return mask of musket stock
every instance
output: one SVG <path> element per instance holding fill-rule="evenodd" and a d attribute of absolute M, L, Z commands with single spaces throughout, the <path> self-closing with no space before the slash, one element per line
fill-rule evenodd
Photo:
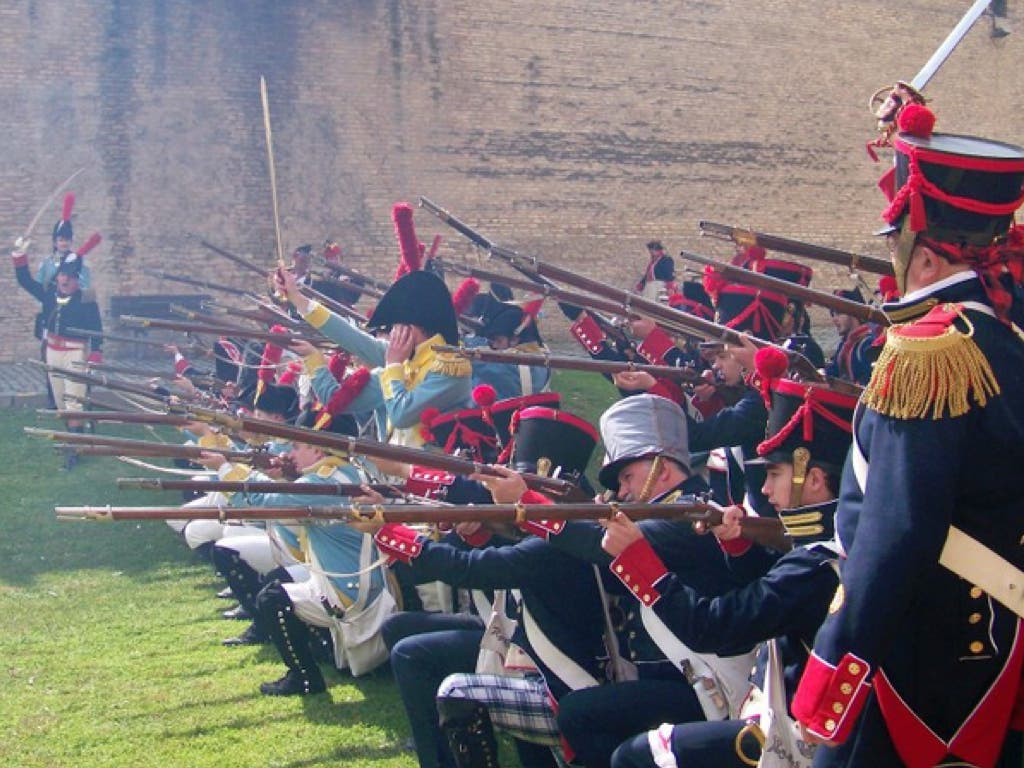
<path fill-rule="evenodd" d="M 220 492 L 250 494 L 264 494 L 269 493 L 286 494 L 353 497 L 365 495 L 365 487 L 386 497 L 399 498 L 404 496 L 401 490 L 392 485 L 377 483 L 363 485 L 359 484 L 291 482 L 196 480 L 173 480 L 158 478 L 118 478 L 116 482 L 119 489 L 132 489 L 174 491 Z"/>

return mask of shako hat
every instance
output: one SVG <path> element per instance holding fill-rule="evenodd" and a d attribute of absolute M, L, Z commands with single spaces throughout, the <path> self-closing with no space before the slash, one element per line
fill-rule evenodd
<path fill-rule="evenodd" d="M 514 470 L 553 476 L 579 483 L 586 488 L 584 473 L 599 439 L 598 431 L 585 420 L 569 412 L 543 406 L 531 406 L 517 411 L 512 423 L 512 452 L 510 464 Z"/>
<path fill-rule="evenodd" d="M 606 453 L 599 477 L 601 484 L 610 490 L 617 491 L 619 487 L 618 473 L 630 462 L 659 455 L 677 461 L 687 472 L 691 471 L 686 417 L 681 407 L 673 401 L 657 395 L 641 394 L 621 399 L 604 412 L 600 419 L 600 433 L 604 443 Z"/>
<path fill-rule="evenodd" d="M 319 431 L 352 436 L 358 436 L 358 426 L 354 417 L 350 414 L 332 414 L 324 407 L 320 405 L 308 405 L 299 412 L 294 421 L 295 426 Z"/>
<path fill-rule="evenodd" d="M 65 274 L 75 278 L 80 277 L 83 264 L 82 259 L 76 252 L 68 252 L 62 257 L 57 269 L 57 274 Z"/>
<path fill-rule="evenodd" d="M 75 196 L 73 192 L 68 192 L 64 198 L 61 219 L 56 222 L 53 228 L 52 239 L 55 240 L 60 237 L 64 238 L 70 241 L 73 239 L 73 229 L 71 217 L 75 201 Z"/>
<path fill-rule="evenodd" d="M 244 403 L 251 404 L 251 408 L 282 416 L 288 421 L 297 415 L 299 408 L 299 400 L 297 392 L 293 387 L 273 384 L 267 384 L 260 392 L 254 381 L 240 393 L 238 399 Z"/>

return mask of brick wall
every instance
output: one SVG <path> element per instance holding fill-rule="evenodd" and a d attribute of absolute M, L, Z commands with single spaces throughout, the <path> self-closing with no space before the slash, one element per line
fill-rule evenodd
<path fill-rule="evenodd" d="M 872 0 L 827 5 L 785 0 L 598 3 L 579 0 L 424 0 L 197 3 L 166 0 L 11 0 L 0 7 L 0 232 L 14 239 L 60 180 L 82 165 L 74 223 L 78 241 L 99 230 L 105 242 L 88 258 L 102 302 L 114 294 L 182 291 L 144 274 L 152 267 L 247 287 L 254 281 L 198 247 L 196 235 L 270 264 L 274 240 L 258 82 L 263 73 L 269 82 L 284 248 L 337 237 L 357 267 L 389 277 L 398 258 L 389 215 L 391 203 L 427 195 L 502 243 L 624 286 L 634 279 L 645 259 L 643 243 L 655 236 L 669 246 L 726 255 L 728 246 L 696 237 L 696 222 L 703 217 L 878 255 L 869 233 L 877 226 L 883 198 L 872 186 L 880 172 L 862 150 L 874 127 L 865 106 L 871 91 L 900 77 L 910 79 L 956 22 L 967 4 L 910 0 L 899 5 Z M 1024 31 L 994 42 L 983 19 L 928 87 L 943 129 L 1024 143 L 1018 117 L 1024 89 L 1019 72 Z M 0 286 L 10 298 L 0 306 L 0 322 L 8 330 L 0 361 L 35 355 L 30 332 L 34 301 L 16 288 L 11 272 L 0 270 Z M 446 256 L 473 256 L 463 241 L 422 212 L 416 218 L 422 241 L 442 231 Z M 35 232 L 36 243 L 47 248 L 60 203 L 48 208 Z M 823 288 L 846 285 L 846 277 L 824 268 L 815 283 Z M 550 336 L 564 333 L 555 309 L 543 321 Z"/>

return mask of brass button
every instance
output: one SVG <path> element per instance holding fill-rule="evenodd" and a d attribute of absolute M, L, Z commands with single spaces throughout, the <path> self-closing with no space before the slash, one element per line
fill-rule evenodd
<path fill-rule="evenodd" d="M 616 566 L 616 573 L 622 573 L 623 571 L 623 566 L 620 564 Z"/>
<path fill-rule="evenodd" d="M 980 654 L 984 649 L 984 644 L 979 641 L 974 641 L 969 646 L 971 653 L 976 654 Z"/>
<path fill-rule="evenodd" d="M 970 593 L 970 598 L 977 599 L 983 596 L 983 590 L 979 587 L 975 586 L 971 588 Z"/>
<path fill-rule="evenodd" d="M 642 597 L 643 602 L 648 604 L 651 600 L 651 599 L 650 595 L 645 593 Z"/>
<path fill-rule="evenodd" d="M 853 690 L 853 686 L 849 683 L 844 682 L 840 686 L 840 690 L 842 694 L 848 696 L 852 694 Z"/>
<path fill-rule="evenodd" d="M 826 730 L 831 731 L 835 730 L 836 726 L 836 722 L 832 719 L 826 720 L 824 725 Z"/>
<path fill-rule="evenodd" d="M 856 662 L 851 662 L 848 666 L 848 671 L 850 674 L 855 676 L 860 674 L 861 670 L 860 665 Z"/>
<path fill-rule="evenodd" d="M 971 614 L 968 619 L 970 624 L 976 624 L 981 621 L 982 615 L 976 612 Z"/>
<path fill-rule="evenodd" d="M 842 714 L 845 708 L 841 702 L 833 702 L 832 709 L 835 714 Z"/>
<path fill-rule="evenodd" d="M 631 580 L 631 578 L 629 574 L 625 574 L 625 575 L 623 578 L 624 582 L 629 583 Z"/>

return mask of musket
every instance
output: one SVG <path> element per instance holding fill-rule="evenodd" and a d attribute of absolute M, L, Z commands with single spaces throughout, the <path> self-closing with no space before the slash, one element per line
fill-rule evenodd
<path fill-rule="evenodd" d="M 806 379 L 820 382 L 829 381 L 803 354 L 755 337 L 747 336 L 725 326 L 700 318 L 630 292 L 578 274 L 572 271 L 541 261 L 535 257 L 527 257 L 509 249 L 491 244 L 489 254 L 522 271 L 533 272 L 543 277 L 558 280 L 595 295 L 621 302 L 623 315 L 645 315 L 666 328 L 687 328 L 690 333 L 712 340 L 738 345 L 746 338 L 759 347 L 773 347 L 784 353 L 789 360 L 790 368 Z M 457 220 L 435 204 L 421 197 L 421 203 L 449 224 Z M 459 221 L 458 226 L 452 225 L 458 232 L 474 231 Z M 480 235 L 476 235 L 484 242 L 491 243 Z"/>
<path fill-rule="evenodd" d="M 444 345 L 432 346 L 435 351 L 455 354 L 471 360 L 519 365 L 544 367 L 554 369 L 574 370 L 612 374 L 624 372 L 643 372 L 659 378 L 667 378 L 680 381 L 693 382 L 700 379 L 700 374 L 693 368 L 640 364 L 627 361 L 612 361 L 592 359 L 588 357 L 557 355 L 512 351 L 499 351 L 481 347 L 470 348 Z"/>
<path fill-rule="evenodd" d="M 84 166 L 75 171 L 61 183 L 57 187 L 40 207 L 29 224 L 24 233 L 23 238 L 27 240 L 31 238 L 34 230 L 39 220 L 47 209 L 60 194 L 73 180 L 85 170 Z"/>
<path fill-rule="evenodd" d="M 200 245 L 215 253 L 224 257 L 249 271 L 259 275 L 265 278 L 273 271 L 257 264 L 249 259 L 213 244 L 203 238 L 199 238 Z"/>
<path fill-rule="evenodd" d="M 327 521 L 354 523 L 412 523 L 431 524 L 469 522 L 510 523 L 517 524 L 530 521 L 575 520 L 610 520 L 620 511 L 632 520 L 663 519 L 704 524 L 711 527 L 722 523 L 721 509 L 694 498 L 686 497 L 686 501 L 665 504 L 655 503 L 614 503 L 513 504 L 434 506 L 427 504 L 360 504 L 313 506 L 244 507 L 238 506 L 136 507 L 92 506 L 64 506 L 55 508 L 58 520 L 87 520 L 108 521 L 131 520 L 205 519 L 225 522 L 235 520 L 264 520 Z M 771 546 L 771 542 L 787 550 L 791 545 L 778 518 L 747 517 L 740 522 L 744 538 Z"/>
<path fill-rule="evenodd" d="M 224 317 L 235 317 L 254 322 L 264 326 L 284 322 L 283 318 L 271 317 L 264 309 L 249 310 L 239 309 L 217 305 L 202 304 L 202 309 L 198 310 L 171 302 L 169 306 L 170 312 L 187 320 L 207 322 L 216 324 L 224 322 Z M 289 319 L 289 324 L 294 325 L 295 323 Z"/>
<path fill-rule="evenodd" d="M 749 285 L 786 296 L 806 303 L 824 307 L 838 313 L 852 316 L 863 322 L 869 322 L 887 326 L 891 323 L 884 312 L 868 305 L 781 279 L 726 263 L 698 254 L 681 250 L 680 257 L 692 262 L 709 266 L 718 274 L 730 281 Z"/>
<path fill-rule="evenodd" d="M 246 298 L 254 298 L 256 295 L 249 291 L 213 283 L 207 281 L 171 274 L 164 271 L 151 269 L 143 269 L 144 274 L 161 279 L 184 284 L 205 289 L 229 294 Z"/>
<path fill-rule="evenodd" d="M 127 336 L 76 328 L 68 328 L 69 333 L 90 338 L 98 338 L 108 341 L 123 343 L 140 344 L 145 346 L 166 347 L 169 342 L 137 337 Z M 211 350 L 194 341 L 190 341 L 186 344 L 175 344 L 180 348 L 184 348 L 191 352 L 198 353 L 206 357 L 212 356 Z"/>
<path fill-rule="evenodd" d="M 113 380 L 102 374 L 92 374 L 45 364 L 35 361 L 30 361 L 33 365 L 38 365 L 48 373 L 112 390 L 128 393 L 165 404 L 169 401 L 169 397 L 157 393 L 148 387 L 119 380 Z"/>
<path fill-rule="evenodd" d="M 323 337 L 318 336 L 314 338 L 292 332 L 281 333 L 228 326 L 217 326 L 185 321 L 178 321 L 122 315 L 119 319 L 120 323 L 127 327 L 172 330 L 186 333 L 207 334 L 268 342 L 283 346 L 295 341 L 306 341 L 316 345 L 324 345 L 328 343 Z"/>
<path fill-rule="evenodd" d="M 275 466 L 280 457 L 262 450 L 246 451 L 215 447 L 205 447 L 197 445 L 171 444 L 127 438 L 119 438 L 72 432 L 66 432 L 28 427 L 23 430 L 30 435 L 52 440 L 66 446 L 82 446 L 115 449 L 119 451 L 119 455 L 134 455 L 157 456 L 172 458 L 199 459 L 204 452 L 221 454 L 227 461 L 248 464 L 259 467 L 268 467 Z"/>
<path fill-rule="evenodd" d="M 860 270 L 879 275 L 893 275 L 892 266 L 888 260 L 849 252 L 825 246 L 811 244 L 783 237 L 712 222 L 702 219 L 698 224 L 702 236 L 709 236 L 731 241 L 741 247 L 759 245 L 767 250 L 780 252 L 846 267 L 851 273 Z"/>
<path fill-rule="evenodd" d="M 386 291 L 390 288 L 390 284 L 373 278 L 362 273 L 355 269 L 338 264 L 334 264 L 325 260 L 321 256 L 321 263 L 329 270 L 337 275 L 343 275 L 349 277 L 354 282 L 362 283 L 373 287 L 382 292 Z"/>
<path fill-rule="evenodd" d="M 104 363 L 75 362 L 76 367 L 81 367 L 91 372 L 100 372 L 120 374 L 124 375 L 169 380 L 181 377 L 187 379 L 197 386 L 204 387 L 214 387 L 225 386 L 225 382 L 210 374 L 179 374 L 174 371 L 167 371 L 152 369 L 135 368 L 128 366 Z"/>
<path fill-rule="evenodd" d="M 369 284 L 360 284 L 351 280 L 345 280 L 334 277 L 320 276 L 319 279 L 331 284 L 341 286 L 349 290 L 353 290 L 363 295 L 378 299 L 382 297 L 385 292 Z"/>
<path fill-rule="evenodd" d="M 91 411 L 87 412 L 88 420 L 98 422 L 152 424 L 170 425 L 177 427 L 187 426 L 191 421 L 185 416 L 180 414 L 122 411 L 108 410 L 106 411 Z M 62 409 L 54 410 L 38 409 L 39 414 L 66 420 L 81 420 L 84 412 Z"/>
<path fill-rule="evenodd" d="M 337 314 L 353 319 L 362 324 L 368 323 L 368 318 L 357 310 L 339 302 L 316 290 L 309 286 L 299 284 L 297 287 L 302 294 L 308 298 L 314 299 L 327 309 Z"/>
<path fill-rule="evenodd" d="M 317 446 L 331 453 L 342 456 L 361 455 L 415 465 L 422 465 L 462 475 L 475 473 L 497 477 L 502 475 L 491 466 L 440 452 L 390 444 L 339 434 L 303 428 L 242 415 L 237 416 L 186 404 L 171 405 L 171 410 L 183 412 L 197 420 L 222 425 L 232 432 L 247 432 Z M 554 496 L 565 497 L 581 493 L 578 486 L 566 480 L 523 472 L 522 476 L 528 487 Z"/>
<path fill-rule="evenodd" d="M 467 238 L 475 245 L 493 255 L 498 255 L 499 251 L 505 254 L 512 254 L 516 252 L 502 248 L 480 233 L 461 221 L 429 199 L 421 196 L 419 204 L 446 224 Z M 591 310 L 590 315 L 601 328 L 603 332 L 628 354 L 637 354 L 634 342 L 620 327 L 610 320 Z M 533 285 L 532 292 L 544 294 L 558 287 L 537 271 L 523 264 L 521 260 L 504 258 L 506 262 L 514 269 L 524 275 Z"/>
<path fill-rule="evenodd" d="M 365 487 L 386 497 L 401 498 L 405 495 L 401 490 L 392 485 L 378 483 L 365 485 L 348 483 L 271 482 L 267 481 L 169 480 L 158 478 L 117 478 L 116 483 L 119 489 L 165 490 L 257 494 L 274 493 L 285 494 L 353 497 L 365 495 Z"/>

